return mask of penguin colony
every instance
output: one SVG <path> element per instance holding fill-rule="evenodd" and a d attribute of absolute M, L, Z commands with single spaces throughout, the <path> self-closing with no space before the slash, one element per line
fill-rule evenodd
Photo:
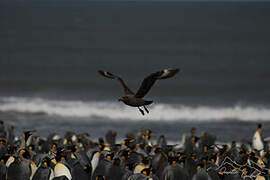
<path fill-rule="evenodd" d="M 195 128 L 183 136 L 182 145 L 171 145 L 167 144 L 166 137 L 162 134 L 155 141 L 150 138 L 154 135 L 150 129 L 134 131 L 126 134 L 121 143 L 116 143 L 117 131 L 110 130 L 102 137 L 97 140 L 92 139 L 89 134 L 85 133 L 81 134 L 76 134 L 72 132 L 66 132 L 63 137 L 57 134 L 50 134 L 46 139 L 41 137 L 35 136 L 35 131 L 26 131 L 19 138 L 13 134 L 14 127 L 10 126 L 6 127 L 3 121 L 0 121 L 0 179 L 3 180 L 237 180 L 244 179 L 265 180 L 270 179 L 269 171 L 270 165 L 270 153 L 268 145 L 261 139 L 261 125 L 258 126 L 250 143 L 244 141 L 240 143 L 234 141 L 229 144 L 216 144 L 216 137 L 203 131 L 198 137 Z"/>

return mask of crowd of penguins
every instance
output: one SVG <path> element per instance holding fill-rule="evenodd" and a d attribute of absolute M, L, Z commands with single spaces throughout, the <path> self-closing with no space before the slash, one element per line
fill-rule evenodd
<path fill-rule="evenodd" d="M 237 180 L 246 179 L 263 180 L 270 180 L 269 176 L 270 160 L 270 153 L 266 142 L 262 140 L 261 133 L 262 124 L 254 128 L 255 133 L 250 142 L 244 140 L 240 142 L 233 141 L 226 144 L 218 144 L 215 135 L 205 132 L 196 132 L 196 128 L 193 128 L 183 136 L 181 144 L 168 144 L 164 135 L 155 136 L 155 142 L 153 139 L 153 132 L 149 129 L 143 129 L 131 132 L 126 134 L 121 141 L 117 137 L 117 131 L 110 130 L 102 137 L 94 139 L 87 133 L 79 134 L 72 132 L 67 132 L 61 136 L 58 134 L 51 134 L 46 138 L 35 136 L 38 133 L 34 131 L 27 131 L 18 136 L 14 136 L 14 127 L 6 124 L 0 120 L 0 180 Z"/>

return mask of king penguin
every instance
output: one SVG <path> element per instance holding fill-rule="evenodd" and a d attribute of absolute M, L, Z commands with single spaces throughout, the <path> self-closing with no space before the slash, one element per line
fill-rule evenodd
<path fill-rule="evenodd" d="M 257 127 L 256 131 L 255 132 L 253 137 L 252 144 L 253 149 L 257 150 L 258 151 L 262 151 L 264 149 L 264 145 L 262 140 L 261 135 L 262 124 L 258 124 Z"/>
<path fill-rule="evenodd" d="M 60 147 L 59 149 L 58 147 L 55 158 L 57 163 L 56 164 L 54 168 L 54 176 L 53 180 L 71 180 L 72 178 L 71 171 L 67 164 L 65 160 L 66 158 L 66 154 L 65 149 Z"/>
<path fill-rule="evenodd" d="M 0 179 L 4 179 L 2 180 L 6 179 L 6 174 L 7 168 L 5 164 L 5 163 L 8 158 L 8 156 L 3 156 L 5 157 L 1 157 L 0 162 Z"/>
<path fill-rule="evenodd" d="M 92 160 L 91 159 L 92 173 L 90 174 L 93 174 L 95 170 L 98 165 L 101 153 L 98 151 L 97 151 L 93 153 Z"/>
<path fill-rule="evenodd" d="M 7 169 L 7 180 L 29 180 L 31 175 L 31 170 L 29 161 L 19 156 L 16 156 L 14 159 L 14 160 Z"/>
<path fill-rule="evenodd" d="M 49 180 L 53 179 L 53 171 L 51 167 L 50 168 L 51 161 L 49 157 L 45 157 L 45 159 L 44 157 L 40 166 L 39 166 L 34 175 L 32 179 L 33 180 Z"/>

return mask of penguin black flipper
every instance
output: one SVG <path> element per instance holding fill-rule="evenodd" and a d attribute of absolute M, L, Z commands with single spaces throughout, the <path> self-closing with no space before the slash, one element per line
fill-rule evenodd
<path fill-rule="evenodd" d="M 51 170 L 47 167 L 40 166 L 35 173 L 32 179 L 33 180 L 42 180 L 49 179 L 49 178 L 51 174 Z"/>
<path fill-rule="evenodd" d="M 72 173 L 71 171 L 72 179 L 77 180 L 87 180 L 91 179 L 91 171 L 90 171 L 87 173 L 84 169 L 82 165 L 81 165 L 79 161 L 76 162 L 78 163 L 73 164 Z"/>

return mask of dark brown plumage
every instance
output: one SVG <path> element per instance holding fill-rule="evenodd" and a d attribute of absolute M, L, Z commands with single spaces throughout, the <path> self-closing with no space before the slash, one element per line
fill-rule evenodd
<path fill-rule="evenodd" d="M 138 108 L 142 114 L 143 115 L 144 115 L 144 111 L 140 108 L 142 106 L 147 113 L 149 113 L 148 109 L 145 106 L 150 104 L 154 101 L 149 101 L 142 99 L 149 91 L 157 80 L 162 79 L 166 79 L 172 77 L 181 70 L 177 69 L 179 68 L 168 68 L 170 69 L 166 69 L 151 74 L 145 78 L 144 79 L 136 94 L 134 93 L 129 89 L 121 78 L 109 72 L 102 70 L 98 70 L 98 71 L 102 76 L 113 79 L 119 81 L 124 90 L 124 94 L 125 94 L 121 99 L 120 97 L 119 101 L 122 101 L 127 105 L 134 107 L 138 107 Z"/>

